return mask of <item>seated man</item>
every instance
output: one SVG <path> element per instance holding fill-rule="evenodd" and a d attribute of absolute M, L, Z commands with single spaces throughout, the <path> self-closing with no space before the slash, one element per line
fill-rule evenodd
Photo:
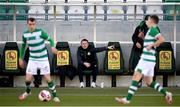
<path fill-rule="evenodd" d="M 93 79 L 92 82 L 91 87 L 94 88 L 96 87 L 96 78 L 98 73 L 98 69 L 96 53 L 104 51 L 108 49 L 112 49 L 115 47 L 113 46 L 106 47 L 94 48 L 90 45 L 89 44 L 88 40 L 86 39 L 82 39 L 81 41 L 81 45 L 78 49 L 77 53 L 78 65 L 78 70 L 80 83 L 80 87 L 82 88 L 84 87 L 83 76 L 83 71 L 86 70 L 92 70 Z"/>

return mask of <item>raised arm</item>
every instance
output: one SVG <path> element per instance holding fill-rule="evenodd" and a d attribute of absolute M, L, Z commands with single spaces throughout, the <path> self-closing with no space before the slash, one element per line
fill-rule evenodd
<path fill-rule="evenodd" d="M 104 51 L 108 49 L 107 47 L 96 47 L 98 48 L 94 48 L 93 51 L 94 52 L 96 53 Z"/>
<path fill-rule="evenodd" d="M 108 50 L 108 49 L 111 50 L 115 49 L 115 45 L 113 45 L 106 47 L 101 47 L 95 48 L 92 50 L 96 53 Z"/>

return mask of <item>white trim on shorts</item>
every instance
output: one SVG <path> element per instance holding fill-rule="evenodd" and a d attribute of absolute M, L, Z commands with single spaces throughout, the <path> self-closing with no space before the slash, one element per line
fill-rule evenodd
<path fill-rule="evenodd" d="M 28 63 L 26 71 L 26 74 L 37 75 L 37 70 L 40 69 L 40 74 L 43 75 L 50 74 L 50 68 L 49 61 L 47 60 L 40 60 L 42 61 L 38 60 L 29 60 Z"/>
<path fill-rule="evenodd" d="M 153 77 L 154 75 L 154 68 L 156 63 L 154 62 L 144 61 L 146 60 L 140 59 L 135 69 L 135 72 L 139 72 L 143 74 L 144 76 Z"/>

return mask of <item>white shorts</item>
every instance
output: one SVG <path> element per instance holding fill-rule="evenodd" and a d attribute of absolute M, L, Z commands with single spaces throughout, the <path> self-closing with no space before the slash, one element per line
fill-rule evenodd
<path fill-rule="evenodd" d="M 155 62 L 149 62 L 142 59 L 140 59 L 135 69 L 136 72 L 140 72 L 141 73 L 145 76 L 152 77 L 154 76 L 154 72 Z"/>
<path fill-rule="evenodd" d="M 36 75 L 37 75 L 37 71 L 39 68 L 40 72 L 41 75 L 50 74 L 50 67 L 48 59 L 46 62 L 46 60 L 44 61 L 30 60 L 29 60 L 26 71 L 27 74 Z"/>

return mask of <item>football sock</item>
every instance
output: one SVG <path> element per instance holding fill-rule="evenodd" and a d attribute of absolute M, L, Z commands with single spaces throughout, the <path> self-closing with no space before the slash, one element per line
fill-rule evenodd
<path fill-rule="evenodd" d="M 48 83 L 48 86 L 52 93 L 53 98 L 54 97 L 57 97 L 56 91 L 55 87 L 56 87 L 54 83 L 52 81 Z"/>
<path fill-rule="evenodd" d="M 133 95 L 134 95 L 138 88 L 138 82 L 136 81 L 132 81 L 130 88 L 129 86 L 128 95 L 127 94 L 126 98 L 128 101 L 132 99 Z"/>
<path fill-rule="evenodd" d="M 158 83 L 154 81 L 150 84 L 150 87 L 155 89 L 157 91 L 165 95 L 166 95 L 166 93 L 167 91 Z"/>
<path fill-rule="evenodd" d="M 30 87 L 31 82 L 27 81 L 26 83 L 25 81 L 26 87 L 26 92 L 29 94 L 31 90 Z"/>

